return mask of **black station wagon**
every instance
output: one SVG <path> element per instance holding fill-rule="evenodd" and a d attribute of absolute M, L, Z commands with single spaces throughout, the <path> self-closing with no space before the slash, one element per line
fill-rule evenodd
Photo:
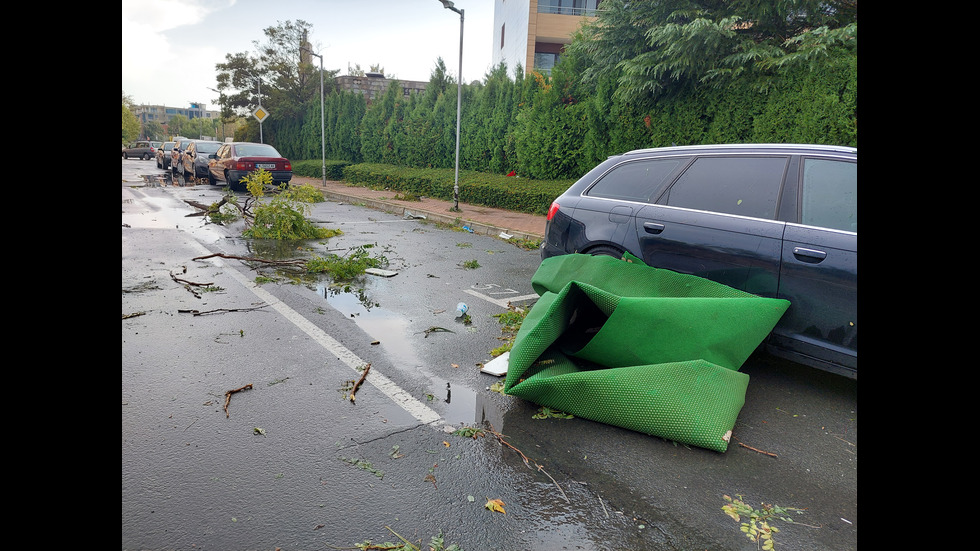
<path fill-rule="evenodd" d="M 541 258 L 570 253 L 621 255 L 626 251 L 652 266 L 707 278 L 756 295 L 790 300 L 789 308 L 763 345 L 768 352 L 807 365 L 857 379 L 857 148 L 786 144 L 738 144 L 642 149 L 611 157 L 586 174 L 553 202 L 548 214 Z"/>

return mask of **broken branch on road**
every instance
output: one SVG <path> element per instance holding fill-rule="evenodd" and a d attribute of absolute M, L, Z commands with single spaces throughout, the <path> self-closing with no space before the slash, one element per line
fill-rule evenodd
<path fill-rule="evenodd" d="M 303 259 L 283 260 L 270 260 L 254 257 L 246 257 L 234 255 L 230 255 L 221 253 L 216 253 L 193 258 L 192 260 L 202 260 L 214 257 L 229 259 L 239 260 L 247 262 L 256 262 L 279 266 L 296 266 L 303 267 L 307 261 Z"/>
<path fill-rule="evenodd" d="M 371 363 L 366 364 L 362 373 L 360 377 L 354 384 L 352 388 L 349 396 L 349 400 L 353 403 L 355 402 L 355 394 L 358 389 L 365 379 L 371 366 Z"/>
<path fill-rule="evenodd" d="M 198 316 L 216 313 L 237 312 L 244 312 L 256 310 L 266 307 L 269 304 L 260 304 L 262 305 L 248 308 L 222 308 L 206 311 L 202 311 L 191 309 L 179 309 L 177 313 L 189 313 Z"/>
<path fill-rule="evenodd" d="M 250 383 L 246 385 L 237 389 L 230 390 L 225 393 L 225 397 L 224 410 L 226 413 L 226 418 L 230 418 L 230 414 L 228 410 L 232 394 L 251 389 L 253 385 Z"/>

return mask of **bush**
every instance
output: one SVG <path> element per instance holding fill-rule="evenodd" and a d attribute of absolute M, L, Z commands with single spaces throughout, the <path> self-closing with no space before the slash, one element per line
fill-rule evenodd
<path fill-rule="evenodd" d="M 466 203 L 535 214 L 546 214 L 552 201 L 573 183 L 574 179 L 546 180 L 535 180 L 469 171 L 459 171 L 459 200 Z M 374 163 L 362 163 L 344 167 L 342 179 L 351 184 L 365 187 L 395 191 L 405 195 L 425 196 L 443 200 L 454 200 L 454 169 L 421 169 Z"/>
<path fill-rule="evenodd" d="M 325 162 L 321 159 L 315 160 L 305 160 L 297 161 L 292 163 L 294 174 L 299 176 L 315 178 L 320 178 L 322 174 L 322 168 Z M 326 178 L 329 180 L 343 180 L 343 168 L 351 164 L 349 161 L 326 160 L 325 164 L 326 172 Z"/>

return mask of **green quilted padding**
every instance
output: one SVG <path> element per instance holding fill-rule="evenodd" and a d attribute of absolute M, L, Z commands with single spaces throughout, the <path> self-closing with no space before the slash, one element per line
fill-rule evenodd
<path fill-rule="evenodd" d="M 749 376 L 737 370 L 777 323 L 790 304 L 785 300 L 759 297 L 706 279 L 651 267 L 632 257 L 629 262 L 611 257 L 573 254 L 544 259 L 532 279 L 532 286 L 541 297 L 525 318 L 512 346 L 505 384 L 505 393 L 581 417 L 717 451 L 726 452 L 731 430 L 743 405 Z"/>

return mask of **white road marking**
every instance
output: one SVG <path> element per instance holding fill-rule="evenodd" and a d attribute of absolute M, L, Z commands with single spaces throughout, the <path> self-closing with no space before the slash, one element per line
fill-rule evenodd
<path fill-rule="evenodd" d="M 540 297 L 536 294 L 531 294 L 505 298 L 501 298 L 499 299 L 490 297 L 471 289 L 464 289 L 464 292 L 480 298 L 506 309 L 509 302 L 515 302 L 523 300 L 536 299 Z"/>
<path fill-rule="evenodd" d="M 226 271 L 236 280 L 306 333 L 324 348 L 337 357 L 359 375 L 359 368 L 364 367 L 367 363 L 332 337 L 294 310 L 263 289 L 254 282 L 249 280 L 237 270 L 229 267 Z M 376 368 L 372 368 L 365 380 L 377 388 L 399 406 L 423 424 L 432 425 L 437 428 L 447 424 L 438 413 L 415 398 L 388 378 Z M 203 251 L 202 256 L 212 253 L 195 240 L 192 244 Z M 216 258 L 218 267 L 222 266 L 221 260 Z"/>

